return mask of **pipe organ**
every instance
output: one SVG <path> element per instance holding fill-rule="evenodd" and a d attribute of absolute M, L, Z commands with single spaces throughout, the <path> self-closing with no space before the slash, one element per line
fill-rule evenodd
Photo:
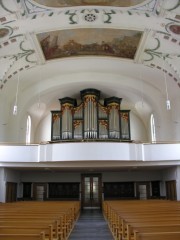
<path fill-rule="evenodd" d="M 51 111 L 52 116 L 51 131 L 51 141 L 68 140 L 101 139 L 99 140 L 108 139 L 114 139 L 124 141 L 130 141 L 130 110 L 122 110 L 120 109 L 122 98 L 115 97 L 105 98 L 104 100 L 104 104 L 101 103 L 100 95 L 100 91 L 96 89 L 86 89 L 81 91 L 80 92 L 81 96 L 81 100 L 80 104 L 77 104 L 77 100 L 69 97 L 59 99 L 60 103 L 61 109 L 60 111 Z"/>

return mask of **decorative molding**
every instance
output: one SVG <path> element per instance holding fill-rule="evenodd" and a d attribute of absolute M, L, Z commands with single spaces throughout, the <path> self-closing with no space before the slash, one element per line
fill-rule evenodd
<path fill-rule="evenodd" d="M 126 13 L 129 15 L 140 15 L 139 11 L 143 15 L 149 18 L 151 14 L 154 14 L 157 3 L 157 0 L 153 0 L 145 1 L 145 3 L 141 4 L 139 4 L 136 8 L 135 6 L 127 7 L 111 7 L 113 6 L 105 7 L 100 7 L 92 8 L 89 6 L 83 9 L 83 5 L 79 10 L 79 6 L 75 7 L 55 8 L 51 7 L 41 6 L 30 0 L 24 0 L 20 1 L 16 0 L 21 6 L 23 5 L 24 10 L 20 12 L 22 16 L 26 15 L 28 17 L 32 19 L 36 19 L 38 17 L 48 16 L 50 17 L 55 15 L 64 14 L 68 16 L 69 16 L 69 24 L 78 24 L 78 20 L 81 14 L 85 15 L 84 16 L 84 20 L 87 21 L 86 15 L 87 16 L 91 16 L 91 20 L 90 17 L 88 22 L 94 22 L 98 14 L 103 16 L 102 19 L 103 22 L 108 24 L 111 23 L 112 18 L 114 14 L 122 14 Z"/>
<path fill-rule="evenodd" d="M 35 65 L 30 64 L 32 65 L 28 64 L 30 65 L 26 65 L 9 74 L 9 75 L 5 77 L 5 79 L 1 81 L 0 86 L 0 90 L 2 90 L 4 86 L 8 81 L 9 80 L 14 76 L 20 71 L 24 71 L 31 68 L 37 66 L 34 64 Z M 12 66 L 11 64 L 10 68 Z"/>
<path fill-rule="evenodd" d="M 7 8 L 3 2 L 8 2 L 6 1 L 0 0 L 0 7 L 1 7 L 7 12 L 11 14 L 15 13 L 14 12 Z"/>
<path fill-rule="evenodd" d="M 65 12 L 66 13 L 64 14 L 69 16 L 69 24 L 77 24 L 79 19 L 77 13 L 76 9 L 74 12 L 74 10 L 72 11 L 69 10 Z"/>
<path fill-rule="evenodd" d="M 158 51 L 157 51 L 160 47 L 160 40 L 157 38 L 155 38 L 156 42 L 156 46 L 152 49 L 145 49 L 144 51 L 148 56 L 149 54 L 149 58 L 148 59 L 144 59 L 145 62 L 154 60 L 155 55 L 156 56 L 160 58 L 162 57 L 162 52 Z"/>
<path fill-rule="evenodd" d="M 158 5 L 158 0 L 149 0 L 151 1 L 147 2 L 141 6 L 135 7 L 133 7 L 133 10 L 138 11 L 147 12 L 156 13 L 157 3 Z"/>
<path fill-rule="evenodd" d="M 134 60 L 135 63 L 139 63 L 141 62 L 141 58 L 142 54 L 145 50 L 143 49 L 145 49 L 145 45 L 149 36 L 152 32 L 152 30 L 150 29 L 145 29 L 141 40 L 137 50 L 136 53 Z"/>
<path fill-rule="evenodd" d="M 92 13 L 89 13 L 84 16 L 85 21 L 89 22 L 93 22 L 96 21 L 97 17 L 96 15 Z"/>
<path fill-rule="evenodd" d="M 35 34 L 36 33 L 29 33 L 31 34 L 26 34 L 28 39 L 31 41 L 31 44 L 37 57 L 37 63 L 40 64 L 44 64 L 45 62 L 45 60 L 44 55 L 42 51 L 39 43 Z"/>
<path fill-rule="evenodd" d="M 177 77 L 175 77 L 172 73 L 167 71 L 166 69 L 161 67 L 161 66 L 153 64 L 152 62 L 150 65 L 150 67 L 155 68 L 158 70 L 165 72 L 178 86 L 180 89 L 180 81 L 178 81 Z"/>

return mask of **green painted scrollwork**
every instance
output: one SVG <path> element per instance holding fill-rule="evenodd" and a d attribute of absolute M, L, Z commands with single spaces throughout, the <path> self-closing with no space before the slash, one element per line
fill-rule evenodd
<path fill-rule="evenodd" d="M 105 21 L 103 22 L 105 23 L 109 23 L 107 24 L 111 23 L 112 16 L 110 15 L 115 14 L 117 13 L 113 10 L 109 11 L 111 12 L 103 12 L 105 13 L 103 14 L 107 16 L 107 20 Z"/>
<path fill-rule="evenodd" d="M 154 60 L 154 56 L 155 57 L 163 58 L 164 60 L 168 58 L 170 59 L 174 56 L 173 55 L 166 53 L 168 54 L 162 53 L 164 52 L 157 51 L 160 47 L 160 40 L 156 38 L 155 38 L 157 42 L 157 44 L 155 48 L 151 49 L 145 49 L 145 51 L 143 51 L 149 55 L 149 58 L 143 61 L 150 61 Z M 180 54 L 179 54 L 177 55 L 176 56 L 176 57 L 180 57 Z"/>
<path fill-rule="evenodd" d="M 160 46 L 160 42 L 159 39 L 155 38 L 157 42 L 157 44 L 155 48 L 151 49 L 145 49 L 145 51 L 144 52 L 149 55 L 149 58 L 146 60 L 143 61 L 152 61 L 154 58 L 156 56 L 160 58 L 162 57 L 162 52 L 158 51 L 156 50 L 158 50 Z"/>
<path fill-rule="evenodd" d="M 13 11 L 12 11 L 5 6 L 3 2 L 3 0 L 0 0 L 0 6 L 6 11 L 10 13 L 13 13 Z"/>
<path fill-rule="evenodd" d="M 76 16 L 77 18 L 77 14 L 75 10 L 75 12 L 70 12 L 69 10 L 65 12 L 65 14 L 70 16 L 69 17 L 70 24 L 77 24 L 77 21 L 73 18 Z"/>
<path fill-rule="evenodd" d="M 23 51 L 17 54 L 14 54 L 12 58 L 16 59 L 14 60 L 16 61 L 24 57 L 25 57 L 25 60 L 30 63 L 35 63 L 35 61 L 33 61 L 29 60 L 29 56 L 33 54 L 34 54 L 35 51 L 31 49 L 28 50 L 23 47 L 23 45 L 24 41 L 23 40 L 20 44 L 20 49 Z"/>
<path fill-rule="evenodd" d="M 172 11 L 176 9 L 180 6 L 180 0 L 179 0 L 174 7 L 173 7 L 169 9 L 166 10 L 171 11 Z"/>

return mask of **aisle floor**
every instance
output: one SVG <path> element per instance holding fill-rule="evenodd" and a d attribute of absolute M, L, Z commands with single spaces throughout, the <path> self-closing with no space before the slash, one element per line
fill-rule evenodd
<path fill-rule="evenodd" d="M 102 211 L 99 209 L 83 209 L 81 213 L 79 218 L 75 225 L 73 230 L 68 240 L 113 240 L 113 237 L 110 231 L 107 223 L 103 216 Z"/>

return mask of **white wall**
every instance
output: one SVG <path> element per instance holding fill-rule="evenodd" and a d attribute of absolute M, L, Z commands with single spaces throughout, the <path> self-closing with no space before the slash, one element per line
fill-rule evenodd
<path fill-rule="evenodd" d="M 172 119 L 171 119 L 173 127 L 173 131 L 172 132 L 174 141 L 180 141 L 180 110 L 179 106 L 180 102 L 180 97 L 176 99 L 176 102 L 175 99 L 173 103 L 172 101 L 172 110 L 171 108 L 172 115 Z"/>
<path fill-rule="evenodd" d="M 5 198 L 6 186 L 5 175 L 4 168 L 0 168 L 0 202 L 5 202 Z"/>
<path fill-rule="evenodd" d="M 180 201 L 180 166 L 176 166 L 178 167 L 172 167 L 167 169 L 163 171 L 163 176 L 164 188 L 164 192 L 166 191 L 165 188 L 166 188 L 165 183 L 167 181 L 177 180 L 176 181 L 176 185 L 177 195 L 177 200 Z"/>
<path fill-rule="evenodd" d="M 17 198 L 21 197 L 22 195 L 22 191 L 20 187 L 19 188 L 21 180 L 20 175 L 20 173 L 18 171 L 10 169 L 5 169 L 6 181 L 7 182 L 12 182 L 17 183 Z"/>
<path fill-rule="evenodd" d="M 180 166 L 178 166 L 177 169 L 177 176 L 176 180 L 177 194 L 177 200 L 180 200 Z"/>
<path fill-rule="evenodd" d="M 9 182 L 14 182 L 18 184 L 19 184 L 20 180 L 20 176 L 19 172 L 11 169 L 8 169 L 0 168 L 0 202 L 5 202 L 6 196 L 6 183 Z M 17 193 L 17 197 L 19 195 L 18 191 Z"/>
<path fill-rule="evenodd" d="M 7 95 L 6 97 L 4 92 L 3 94 L 1 90 L 0 97 L 0 142 L 10 142 L 10 138 L 11 126 L 10 121 L 12 116 L 12 110 L 11 106 L 9 102 L 8 96 Z"/>
<path fill-rule="evenodd" d="M 130 122 L 131 136 L 131 140 L 145 142 L 149 141 L 148 140 L 148 129 L 146 129 L 144 124 L 140 118 L 132 112 L 130 112 Z"/>
<path fill-rule="evenodd" d="M 49 111 L 49 113 L 46 117 L 41 120 L 36 130 L 35 138 L 35 142 L 40 143 L 40 142 L 49 141 L 51 140 L 51 114 Z"/>
<path fill-rule="evenodd" d="M 107 160 L 109 161 L 113 160 L 120 161 L 141 161 L 142 165 L 144 161 L 153 161 L 151 165 L 156 165 L 157 161 L 166 161 L 165 165 L 170 165 L 174 164 L 179 165 L 180 147 L 180 143 L 170 144 L 145 144 L 139 143 L 117 142 L 92 142 L 85 141 L 77 143 L 75 142 L 67 143 L 69 142 L 48 144 L 32 145 L 0 145 L 0 161 L 3 162 L 3 166 L 5 167 L 7 162 L 21 162 L 21 165 L 26 162 L 51 162 L 74 161 L 81 161 L 85 162 L 90 160 L 92 165 L 95 164 L 92 162 L 98 160 L 103 162 Z"/>
<path fill-rule="evenodd" d="M 5 172 L 6 178 L 6 182 L 13 182 L 18 183 L 20 180 L 20 173 L 19 172 L 12 169 L 7 169 L 6 167 Z"/>
<path fill-rule="evenodd" d="M 179 168 L 175 167 L 170 167 L 172 168 L 165 169 L 163 172 L 163 180 L 166 181 L 176 180 L 177 176 L 177 169 Z"/>

